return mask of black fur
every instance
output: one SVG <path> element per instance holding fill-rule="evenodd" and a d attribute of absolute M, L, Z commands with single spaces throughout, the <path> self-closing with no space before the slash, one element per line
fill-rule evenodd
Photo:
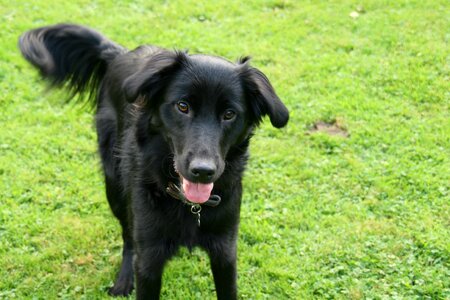
<path fill-rule="evenodd" d="M 28 31 L 20 37 L 19 45 L 24 57 L 40 70 L 42 76 L 56 86 L 67 86 L 73 95 L 88 92 L 96 106 L 96 119 L 99 149 L 105 177 L 107 198 L 114 214 L 121 221 L 124 244 L 122 264 L 115 285 L 108 291 L 113 295 L 127 295 L 131 293 L 135 274 L 138 299 L 159 299 L 162 272 L 165 264 L 177 251 L 180 246 L 203 248 L 209 255 L 218 299 L 237 299 L 236 272 L 236 246 L 242 189 L 241 180 L 248 156 L 247 151 L 253 130 L 265 115 L 269 115 L 272 125 L 278 128 L 285 126 L 288 120 L 288 111 L 279 99 L 265 75 L 249 65 L 247 57 L 235 64 L 218 57 L 202 55 L 189 55 L 184 52 L 170 51 L 153 46 L 142 46 L 130 51 L 110 41 L 91 29 L 76 25 L 61 24 Z M 218 207 L 202 206 L 201 227 L 197 227 L 197 219 L 186 205 L 165 193 L 169 182 L 180 184 L 180 175 L 192 182 L 214 183 L 213 193 L 221 197 L 222 201 Z M 209 167 L 207 175 L 197 172 L 198 166 Z M 179 107 L 182 100 L 190 108 L 183 112 Z M 224 116 L 231 110 L 231 118 Z"/>

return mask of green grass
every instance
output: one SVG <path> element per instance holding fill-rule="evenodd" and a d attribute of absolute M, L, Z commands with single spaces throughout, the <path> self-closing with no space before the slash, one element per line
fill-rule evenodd
<path fill-rule="evenodd" d="M 16 45 L 20 33 L 35 27 L 61 22 L 82 23 L 96 28 L 112 39 L 130 48 L 146 43 L 224 56 L 233 60 L 243 55 L 252 55 L 254 65 L 266 73 L 292 114 L 288 128 L 278 131 L 265 122 L 253 140 L 251 161 L 246 175 L 238 251 L 240 299 L 450 299 L 450 178 L 449 5 L 448 1 L 207 1 L 0 1 L 0 298 L 35 299 L 107 299 L 105 289 L 112 284 L 120 262 L 121 244 L 118 224 L 110 212 L 105 198 L 91 114 L 79 106 L 64 103 L 65 92 L 47 93 L 36 72 L 21 57 Z M 182 251 L 165 269 L 162 295 L 166 299 L 213 299 L 215 295 L 207 257 L 202 251 Z M 337 121 L 351 134 L 348 138 L 307 131 L 318 120 Z M 355 10 L 361 11 L 358 18 L 348 16 Z"/>

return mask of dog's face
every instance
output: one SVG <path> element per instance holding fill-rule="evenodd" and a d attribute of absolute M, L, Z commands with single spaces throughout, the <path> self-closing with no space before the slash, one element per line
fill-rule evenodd
<path fill-rule="evenodd" d="M 266 77 L 259 71 L 251 67 L 243 59 L 238 65 L 217 57 L 201 55 L 188 56 L 184 53 L 162 52 L 147 63 L 149 67 L 125 80 L 124 89 L 128 99 L 132 101 L 140 95 L 148 99 L 151 114 L 149 131 L 156 131 L 163 135 L 170 146 L 174 157 L 174 166 L 181 178 L 182 187 L 187 199 L 196 203 L 203 203 L 208 200 L 214 183 L 224 171 L 227 154 L 232 147 L 237 146 L 246 140 L 264 115 L 268 114 L 274 127 L 283 127 L 288 121 L 288 111 L 278 98 Z"/>
<path fill-rule="evenodd" d="M 189 66 L 180 69 L 168 86 L 163 102 L 159 110 L 166 137 L 173 148 L 175 160 L 175 167 L 183 178 L 190 182 L 197 182 L 205 184 L 213 182 L 221 175 L 224 169 L 226 155 L 231 146 L 239 144 L 246 136 L 251 125 L 248 121 L 248 109 L 245 104 L 243 90 L 240 84 L 238 75 L 234 70 L 233 65 L 217 58 L 195 56 L 190 58 Z"/>

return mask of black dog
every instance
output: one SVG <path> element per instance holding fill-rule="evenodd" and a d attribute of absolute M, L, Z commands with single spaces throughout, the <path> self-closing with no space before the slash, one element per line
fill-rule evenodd
<path fill-rule="evenodd" d="M 21 36 L 19 43 L 23 55 L 55 86 L 68 86 L 72 95 L 87 93 L 95 100 L 98 143 L 105 177 L 107 198 L 114 214 L 120 220 L 124 244 L 122 265 L 115 284 L 109 291 L 111 295 L 127 295 L 131 293 L 135 273 L 138 299 L 159 299 L 162 273 L 166 261 L 172 257 L 180 246 L 203 248 L 209 254 L 218 299 L 237 299 L 236 272 L 236 247 L 242 190 L 241 181 L 248 156 L 248 145 L 254 129 L 265 115 L 269 115 L 272 125 L 278 128 L 285 126 L 289 116 L 288 111 L 278 97 L 265 75 L 248 64 L 248 58 L 244 58 L 235 64 L 219 57 L 203 55 L 189 55 L 184 52 L 170 51 L 153 46 L 142 46 L 130 51 L 112 42 L 91 29 L 76 25 L 60 24 L 30 31 Z"/>

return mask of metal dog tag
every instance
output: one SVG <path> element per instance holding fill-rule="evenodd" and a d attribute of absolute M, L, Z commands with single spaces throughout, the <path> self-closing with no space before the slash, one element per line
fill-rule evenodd
<path fill-rule="evenodd" d="M 197 219 L 198 227 L 200 227 L 201 223 L 200 218 L 201 220 L 201 216 L 200 213 L 202 209 L 202 207 L 201 206 L 197 204 L 198 205 L 192 205 L 191 208 L 191 213 L 195 215 L 197 215 Z"/>

